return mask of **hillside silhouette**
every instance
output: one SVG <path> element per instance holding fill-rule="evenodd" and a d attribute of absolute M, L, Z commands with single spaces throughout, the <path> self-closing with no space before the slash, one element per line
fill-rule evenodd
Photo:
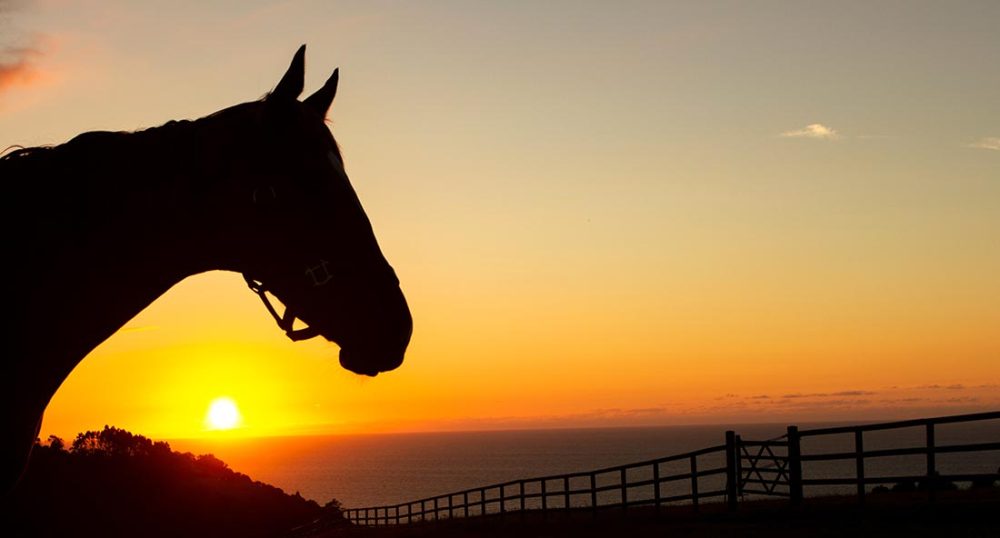
<path fill-rule="evenodd" d="M 50 437 L 45 443 L 37 442 L 23 480 L 4 509 L 5 530 L 14 530 L 13 536 L 238 536 L 243 537 L 272 536 L 305 524 L 316 525 L 317 519 L 327 526 L 343 521 L 338 504 L 334 499 L 325 508 L 297 494 L 289 495 L 276 487 L 256 481 L 229 468 L 226 463 L 213 456 L 174 452 L 166 442 L 157 442 L 121 429 L 106 426 L 103 430 L 80 433 L 69 446 L 58 437 Z"/>

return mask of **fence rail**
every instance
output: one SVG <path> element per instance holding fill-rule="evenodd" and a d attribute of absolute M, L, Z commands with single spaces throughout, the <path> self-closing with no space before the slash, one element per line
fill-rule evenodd
<path fill-rule="evenodd" d="M 790 443 L 800 447 L 802 439 L 850 434 L 853 438 L 853 450 L 848 452 L 800 454 L 788 463 L 798 472 L 798 480 L 792 486 L 792 503 L 802 502 L 804 487 L 810 486 L 854 485 L 859 503 L 864 503 L 867 493 L 867 485 L 881 484 L 922 483 L 930 499 L 934 499 L 937 491 L 947 482 L 969 482 L 1000 479 L 1000 469 L 995 473 L 940 474 L 937 464 L 937 455 L 946 454 L 1000 451 L 1000 440 L 996 442 L 941 445 L 936 442 L 937 426 L 948 424 L 993 420 L 1000 420 L 1000 411 L 919 419 L 840 427 L 818 428 L 799 431 L 791 425 L 786 435 Z M 918 475 L 883 476 L 875 477 L 866 476 L 865 461 L 870 459 L 925 455 L 925 471 Z M 909 429 L 922 428 L 924 432 L 922 445 L 896 448 L 871 450 L 865 448 L 865 434 L 879 431 Z M 854 475 L 822 478 L 802 478 L 802 463 L 815 462 L 848 461 L 855 461 Z"/>
<path fill-rule="evenodd" d="M 744 440 L 732 431 L 726 431 L 724 444 L 650 460 L 588 471 L 515 480 L 440 495 L 394 505 L 345 509 L 345 517 L 354 524 L 366 526 L 396 525 L 458 517 L 504 516 L 512 512 L 539 511 L 544 515 L 551 512 L 588 511 L 654 506 L 657 510 L 666 503 L 688 502 L 695 511 L 703 500 L 724 500 L 731 511 L 737 509 L 740 498 L 750 494 L 786 497 L 793 505 L 803 502 L 805 487 L 854 485 L 859 502 L 864 502 L 867 485 L 922 481 L 930 499 L 934 499 L 936 486 L 946 481 L 965 482 L 1000 479 L 1000 473 L 958 474 L 940 475 L 936 463 L 936 454 L 1000 451 L 1000 441 L 941 446 L 935 442 L 936 425 L 1000 419 L 1000 411 L 992 412 L 850 426 L 802 430 L 790 425 L 782 437 L 765 441 Z M 865 475 L 865 460 L 916 455 L 926 456 L 926 471 L 920 475 L 869 477 Z M 889 449 L 864 450 L 864 433 L 914 427 L 925 428 L 924 445 Z M 854 450 L 845 452 L 802 453 L 802 438 L 853 434 Z M 853 475 L 816 478 L 803 478 L 803 463 L 845 461 L 855 461 Z M 665 473 L 665 464 L 686 465 L 684 472 Z M 683 485 L 682 493 L 667 494 L 665 486 L 674 486 Z"/>

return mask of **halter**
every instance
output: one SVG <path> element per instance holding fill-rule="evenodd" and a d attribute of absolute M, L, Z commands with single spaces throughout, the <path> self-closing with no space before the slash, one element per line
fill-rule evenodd
<path fill-rule="evenodd" d="M 296 319 L 296 315 L 290 307 L 286 306 L 283 314 L 279 316 L 276 310 L 271 303 L 266 294 L 267 290 L 263 282 L 252 278 L 244 272 L 243 276 L 249 288 L 260 297 L 267 310 L 275 320 L 279 326 L 292 341 L 299 341 L 309 339 L 319 335 L 319 330 L 312 327 L 307 327 L 300 329 L 293 329 L 293 325 Z"/>

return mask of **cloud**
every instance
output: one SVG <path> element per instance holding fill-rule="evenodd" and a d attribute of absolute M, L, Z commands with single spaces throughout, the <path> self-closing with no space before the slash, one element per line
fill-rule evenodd
<path fill-rule="evenodd" d="M 979 397 L 952 397 L 954 398 L 949 398 L 943 401 L 950 403 L 974 403 L 979 401 Z"/>
<path fill-rule="evenodd" d="M 984 137 L 968 146 L 972 148 L 993 150 L 1000 151 L 1000 137 Z"/>
<path fill-rule="evenodd" d="M 861 390 L 846 390 L 844 391 L 836 392 L 829 394 L 832 396 L 862 396 L 873 395 L 877 393 L 873 391 Z"/>
<path fill-rule="evenodd" d="M 780 397 L 786 399 L 809 398 L 845 397 L 846 396 L 867 396 L 877 394 L 873 391 L 859 390 L 846 390 L 830 393 L 808 393 L 804 394 L 800 393 L 785 394 Z"/>
<path fill-rule="evenodd" d="M 826 140 L 835 140 L 841 137 L 834 129 L 819 123 L 814 123 L 806 126 L 800 129 L 783 132 L 780 136 L 792 138 L 808 138 Z"/>
<path fill-rule="evenodd" d="M 0 0 L 0 94 L 13 86 L 30 84 L 41 78 L 36 63 L 43 53 L 43 45 L 47 44 L 47 36 L 39 34 L 18 37 L 19 32 L 9 24 L 13 13 L 20 11 L 25 3 L 20 0 Z"/>
<path fill-rule="evenodd" d="M 8 47 L 0 50 L 0 91 L 19 84 L 29 84 L 37 78 L 38 73 L 33 64 L 34 60 L 41 55 L 41 51 L 32 47 Z"/>
<path fill-rule="evenodd" d="M 9 11 L 13 8 L 19 7 L 20 1 L 10 0 L 0 0 L 0 13 L 4 12 Z"/>

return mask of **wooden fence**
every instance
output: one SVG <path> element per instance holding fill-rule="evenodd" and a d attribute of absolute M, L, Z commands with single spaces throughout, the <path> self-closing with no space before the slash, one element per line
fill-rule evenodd
<path fill-rule="evenodd" d="M 920 484 L 920 489 L 926 490 L 930 498 L 947 483 L 1000 479 L 1000 469 L 992 473 L 940 474 L 937 463 L 937 456 L 945 454 L 1000 451 L 1000 438 L 993 442 L 956 444 L 941 444 L 935 440 L 939 425 L 1000 419 L 1000 412 L 982 413 L 900 421 L 865 425 L 812 429 L 799 431 L 795 426 L 789 426 L 786 436 L 790 447 L 788 462 L 790 482 L 789 490 L 791 502 L 796 505 L 803 500 L 805 487 L 844 485 L 853 486 L 860 502 L 864 502 L 868 485 L 909 483 Z M 865 461 L 879 458 L 895 458 L 922 455 L 925 461 L 923 472 L 916 474 L 872 477 L 866 476 Z M 880 431 L 895 430 L 898 436 L 899 431 L 914 428 L 923 430 L 921 442 L 914 446 L 880 449 L 865 449 L 865 435 Z M 840 452 L 814 453 L 802 453 L 801 446 L 805 439 L 836 435 L 852 437 L 853 450 Z M 812 462 L 854 461 L 853 476 L 837 476 L 818 478 L 803 477 L 803 466 Z"/>
<path fill-rule="evenodd" d="M 944 424 L 1000 419 L 998 412 L 991 412 L 853 426 L 801 430 L 791 425 L 784 436 L 766 441 L 745 440 L 731 431 L 726 431 L 724 444 L 657 459 L 588 471 L 515 480 L 436 496 L 394 505 L 345 509 L 345 517 L 354 524 L 368 526 L 394 525 L 451 518 L 491 515 L 502 517 L 513 512 L 538 511 L 542 513 L 612 509 L 626 510 L 640 506 L 660 507 L 668 503 L 688 503 L 696 510 L 702 501 L 725 502 L 729 510 L 737 510 L 740 499 L 748 495 L 786 496 L 793 505 L 801 504 L 806 487 L 853 485 L 860 502 L 864 501 L 867 485 L 920 482 L 932 501 L 940 483 L 1000 480 L 1000 469 L 995 473 L 939 474 L 935 456 L 942 454 L 1000 451 L 1000 438 L 995 442 L 943 445 L 935 441 L 935 427 Z M 926 455 L 926 468 L 921 474 L 871 477 L 865 474 L 866 459 Z M 925 431 L 920 446 L 865 450 L 865 432 L 921 428 Z M 803 439 L 837 436 L 853 436 L 853 451 L 802 453 Z M 814 462 L 846 461 L 854 461 L 854 472 L 849 476 L 803 477 L 803 468 Z"/>

